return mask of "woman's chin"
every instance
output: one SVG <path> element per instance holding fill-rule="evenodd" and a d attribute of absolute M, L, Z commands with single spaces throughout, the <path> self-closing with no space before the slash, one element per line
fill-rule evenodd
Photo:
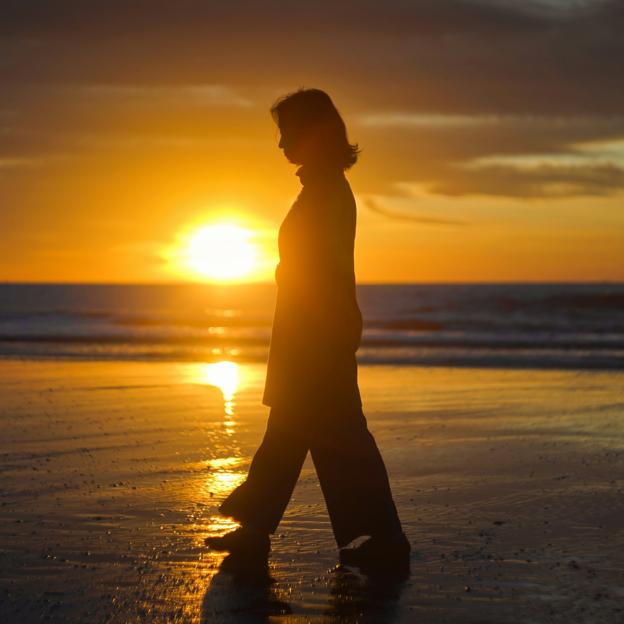
<path fill-rule="evenodd" d="M 298 165 L 301 164 L 299 159 L 294 155 L 290 153 L 284 152 L 284 154 L 287 160 L 292 164 Z"/>

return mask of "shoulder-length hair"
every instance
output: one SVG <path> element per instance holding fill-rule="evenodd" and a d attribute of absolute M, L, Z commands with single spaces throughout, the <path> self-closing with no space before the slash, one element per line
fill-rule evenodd
<path fill-rule="evenodd" d="M 349 168 L 356 163 L 360 151 L 357 144 L 352 144 L 348 141 L 346 127 L 343 120 L 328 94 L 318 89 L 300 89 L 278 99 L 270 109 L 271 114 L 279 128 L 281 120 L 288 119 L 288 126 L 296 128 L 298 136 L 314 139 L 319 151 L 318 156 L 326 162 L 340 166 L 343 170 Z"/>

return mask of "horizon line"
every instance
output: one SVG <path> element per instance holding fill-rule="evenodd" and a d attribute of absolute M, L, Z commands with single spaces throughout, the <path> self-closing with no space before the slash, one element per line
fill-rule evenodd
<path fill-rule="evenodd" d="M 150 286 L 186 286 L 227 287 L 268 286 L 276 287 L 275 281 L 226 282 L 194 281 L 41 281 L 19 280 L 0 280 L 0 286 Z M 606 279 L 602 280 L 516 280 L 454 281 L 450 280 L 428 281 L 389 281 L 385 282 L 369 281 L 357 281 L 356 286 L 425 286 L 446 285 L 450 286 L 505 285 L 624 285 L 624 280 L 617 280 Z"/>

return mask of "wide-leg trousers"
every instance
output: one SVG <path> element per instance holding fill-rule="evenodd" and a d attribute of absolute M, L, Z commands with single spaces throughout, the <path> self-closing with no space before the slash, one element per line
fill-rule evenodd
<path fill-rule="evenodd" d="M 310 451 L 327 507 L 336 542 L 341 548 L 359 536 L 390 536 L 402 530 L 392 495 L 385 466 L 373 436 L 369 431 L 361 407 L 350 407 L 346 409 L 313 412 L 305 408 L 296 413 L 289 409 L 272 408 L 263 440 L 252 461 L 247 479 L 226 498 L 220 507 L 221 513 L 268 533 L 275 532 L 289 501 L 308 451 Z"/>

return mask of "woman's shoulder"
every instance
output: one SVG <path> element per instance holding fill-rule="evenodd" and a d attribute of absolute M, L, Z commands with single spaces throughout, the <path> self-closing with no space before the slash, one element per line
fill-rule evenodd
<path fill-rule="evenodd" d="M 347 206 L 354 203 L 354 199 L 350 184 L 342 172 L 338 175 L 317 178 L 305 184 L 304 185 L 298 198 L 302 202 L 319 202 L 325 205 L 343 205 Z"/>

